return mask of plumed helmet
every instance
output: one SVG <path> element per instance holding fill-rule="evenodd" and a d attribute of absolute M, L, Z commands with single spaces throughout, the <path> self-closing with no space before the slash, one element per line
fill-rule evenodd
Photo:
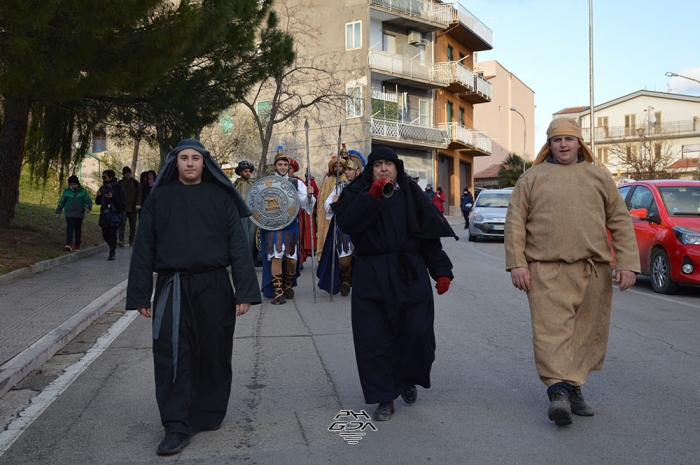
<path fill-rule="evenodd" d="M 348 158 L 348 151 L 345 143 L 342 143 L 342 148 L 341 146 L 340 154 L 341 158 L 346 159 Z"/>
<path fill-rule="evenodd" d="M 245 160 L 239 162 L 237 166 L 234 170 L 235 174 L 239 176 L 244 169 L 250 169 L 251 173 L 253 172 L 255 168 L 253 164 L 249 161 Z"/>
<path fill-rule="evenodd" d="M 288 157 L 284 154 L 283 146 L 279 145 L 277 148 L 277 154 L 274 159 L 273 164 L 274 164 L 281 160 L 288 161 L 289 161 Z"/>

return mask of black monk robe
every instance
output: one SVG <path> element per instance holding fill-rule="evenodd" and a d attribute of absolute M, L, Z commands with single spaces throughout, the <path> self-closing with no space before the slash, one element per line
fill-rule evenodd
<path fill-rule="evenodd" d="M 234 198 L 215 182 L 205 182 L 195 185 L 185 185 L 176 180 L 160 186 L 151 193 L 144 206 L 132 254 L 127 293 L 126 309 L 151 307 L 153 321 L 154 357 L 157 401 L 166 433 L 177 432 L 192 434 L 200 430 L 218 426 L 226 414 L 232 379 L 231 361 L 236 313 L 235 302 L 256 304 L 261 302 L 259 287 L 246 236 Z M 151 305 L 152 271 L 158 272 L 154 301 Z M 235 292 L 229 279 L 228 266 L 230 266 Z"/>
<path fill-rule="evenodd" d="M 431 366 L 435 358 L 434 311 L 433 291 L 430 278 L 444 276 L 452 279 L 452 264 L 443 249 L 439 238 L 420 238 L 410 235 L 407 225 L 407 181 L 400 169 L 403 185 L 399 184 L 391 198 L 377 199 L 368 194 L 369 182 L 347 205 L 338 217 L 339 228 L 352 237 L 356 259 L 353 271 L 352 324 L 357 366 L 366 403 L 390 402 L 415 384 L 429 389 Z"/>

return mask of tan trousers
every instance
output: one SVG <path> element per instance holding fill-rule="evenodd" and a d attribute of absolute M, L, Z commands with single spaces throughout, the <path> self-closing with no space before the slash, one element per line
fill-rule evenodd
<path fill-rule="evenodd" d="M 583 385 L 591 371 L 602 369 L 607 349 L 612 301 L 612 280 L 610 264 L 586 260 L 570 264 L 563 262 L 533 262 L 529 264 L 531 279 L 531 289 L 528 293 L 532 322 L 535 362 L 541 381 L 548 386 L 560 382 L 567 382 L 575 386 Z"/>

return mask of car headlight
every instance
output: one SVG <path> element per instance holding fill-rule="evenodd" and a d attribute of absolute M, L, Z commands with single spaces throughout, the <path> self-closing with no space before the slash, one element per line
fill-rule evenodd
<path fill-rule="evenodd" d="M 482 214 L 480 213 L 475 213 L 473 217 L 475 221 L 477 221 L 482 222 L 484 219 Z"/>
<path fill-rule="evenodd" d="M 681 243 L 686 244 L 700 244 L 700 232 L 698 232 L 682 226 L 674 226 L 672 229 L 674 234 Z"/>

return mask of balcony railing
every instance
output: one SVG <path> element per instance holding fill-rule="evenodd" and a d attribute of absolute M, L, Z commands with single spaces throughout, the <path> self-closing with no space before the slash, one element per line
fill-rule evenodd
<path fill-rule="evenodd" d="M 446 129 L 448 133 L 448 137 L 451 142 L 457 142 L 490 154 L 492 150 L 492 142 L 489 137 L 475 130 L 464 126 L 457 122 L 452 122 L 450 123 L 441 123 L 440 128 Z"/>
<path fill-rule="evenodd" d="M 446 27 L 451 24 L 453 15 L 453 5 L 449 4 L 439 4 L 428 1 L 416 0 L 370 0 L 371 5 L 380 7 L 398 14 L 422 19 L 427 21 L 441 24 Z"/>
<path fill-rule="evenodd" d="M 645 124 L 632 127 L 619 126 L 605 127 L 595 127 L 595 133 L 596 141 L 608 141 L 612 140 L 629 141 L 638 140 L 642 137 L 647 138 L 661 138 L 672 137 L 681 135 L 700 134 L 700 118 L 695 118 L 690 120 L 668 122 L 649 126 Z M 582 134 L 584 141 L 590 141 L 590 128 L 582 128 Z"/>
<path fill-rule="evenodd" d="M 459 3 L 455 3 L 453 13 L 457 20 L 477 35 L 485 42 L 492 46 L 493 43 L 493 33 L 490 28 L 489 28 L 480 21 L 471 13 Z"/>
<path fill-rule="evenodd" d="M 450 81 L 449 77 L 441 67 L 416 59 L 405 56 L 378 50 L 370 50 L 369 55 L 369 65 L 373 70 L 386 72 L 391 74 L 413 79 L 418 79 L 440 85 L 448 85 Z"/>
<path fill-rule="evenodd" d="M 374 136 L 383 137 L 402 141 L 426 144 L 446 148 L 449 141 L 448 131 L 446 129 L 412 124 L 391 120 L 371 118 L 371 134 Z"/>
<path fill-rule="evenodd" d="M 476 92 L 482 95 L 492 101 L 492 84 L 479 75 L 475 75 L 475 82 Z"/>
<path fill-rule="evenodd" d="M 383 92 L 373 88 L 371 91 L 371 98 L 374 99 L 389 102 L 397 103 L 398 99 L 396 93 L 391 93 Z"/>

